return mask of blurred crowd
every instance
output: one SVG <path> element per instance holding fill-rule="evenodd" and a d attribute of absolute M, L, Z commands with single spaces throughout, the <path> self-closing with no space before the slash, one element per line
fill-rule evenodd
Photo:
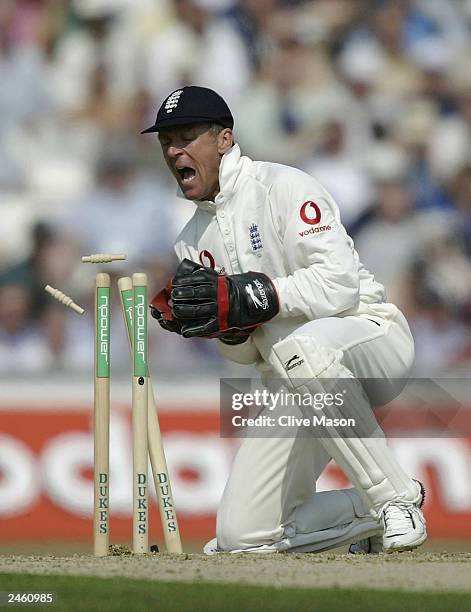
<path fill-rule="evenodd" d="M 0 373 L 90 372 L 93 361 L 93 278 L 98 268 L 80 263 L 80 255 L 100 252 L 127 253 L 128 261 L 107 266 L 114 279 L 138 270 L 148 271 L 153 293 L 176 267 L 171 244 L 195 206 L 179 199 L 164 166 L 155 135 L 141 136 L 139 131 L 153 122 L 158 105 L 171 90 L 196 83 L 213 88 L 225 97 L 235 116 L 235 136 L 244 153 L 255 159 L 270 160 L 300 167 L 320 180 L 338 201 L 344 222 L 366 267 L 386 286 L 389 298 L 405 311 L 416 341 L 416 374 L 424 377 L 468 372 L 471 349 L 471 0 L 0 0 Z M 186 342 L 161 330 L 150 324 L 152 351 L 161 372 L 224 368 L 211 341 Z M 123 372 L 130 366 L 119 304 L 115 302 L 112 336 L 113 362 Z M 43 289 L 46 283 L 63 290 L 88 311 L 82 318 L 53 302 Z"/>

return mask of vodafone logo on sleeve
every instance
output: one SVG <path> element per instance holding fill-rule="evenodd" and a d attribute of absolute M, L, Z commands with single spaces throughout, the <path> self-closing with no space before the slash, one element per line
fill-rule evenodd
<path fill-rule="evenodd" d="M 300 215 L 302 220 L 309 225 L 316 225 L 320 222 L 321 218 L 321 212 L 319 206 L 315 202 L 311 201 L 307 201 L 302 204 L 300 211 Z"/>
<path fill-rule="evenodd" d="M 319 226 L 322 217 L 320 208 L 315 202 L 308 200 L 302 204 L 300 211 L 300 216 L 303 222 L 311 226 L 316 226 L 306 230 L 299 232 L 299 236 L 303 238 L 310 235 L 320 233 L 331 230 L 331 226 L 327 225 Z"/>

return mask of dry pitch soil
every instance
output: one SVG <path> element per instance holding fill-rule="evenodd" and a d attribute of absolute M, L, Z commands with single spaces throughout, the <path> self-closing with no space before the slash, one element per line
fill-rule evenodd
<path fill-rule="evenodd" d="M 110 556 L 103 558 L 95 558 L 89 555 L 57 556 L 38 556 L 0 555 L 0 583 L 2 573 L 81 576 L 90 576 L 108 578 L 124 577 L 143 580 L 175 582 L 200 582 L 273 586 L 312 587 L 367 588 L 414 591 L 471 592 L 471 553 L 444 553 L 422 552 L 355 556 L 335 553 L 313 554 L 222 554 L 208 557 L 201 554 L 168 555 L 159 553 L 134 556 L 122 547 L 113 547 Z"/>

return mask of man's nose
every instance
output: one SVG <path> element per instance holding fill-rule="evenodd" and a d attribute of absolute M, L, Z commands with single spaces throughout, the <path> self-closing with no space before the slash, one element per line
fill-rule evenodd
<path fill-rule="evenodd" d="M 175 158 L 182 154 L 183 152 L 182 148 L 174 145 L 168 147 L 167 152 L 168 156 L 171 158 Z"/>

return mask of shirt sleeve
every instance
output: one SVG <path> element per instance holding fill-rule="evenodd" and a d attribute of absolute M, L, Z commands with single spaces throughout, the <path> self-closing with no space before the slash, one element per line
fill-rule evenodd
<path fill-rule="evenodd" d="M 352 241 L 341 223 L 339 210 L 334 200 L 315 179 L 300 171 L 294 171 L 285 177 L 281 177 L 273 183 L 269 198 L 282 247 L 289 275 L 273 279 L 280 301 L 279 317 L 306 316 L 309 320 L 337 315 L 358 305 L 360 284 L 359 263 Z"/>

